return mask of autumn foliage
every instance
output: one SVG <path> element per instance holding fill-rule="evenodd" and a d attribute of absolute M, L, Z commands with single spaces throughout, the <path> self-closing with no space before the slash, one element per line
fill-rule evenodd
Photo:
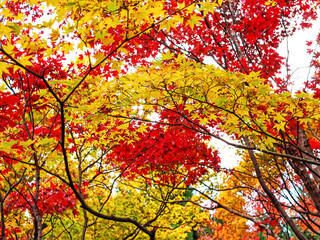
<path fill-rule="evenodd" d="M 319 55 L 317 48 L 319 35 L 307 42 L 312 61 L 306 64 L 313 73 L 303 82 L 292 82 L 295 69 L 290 69 L 288 56 L 279 55 L 279 45 L 298 31 L 312 27 L 317 17 L 320 2 L 312 0 L 225 0 L 147 0 L 143 1 L 129 0 L 21 1 L 1 1 L 0 12 L 0 158 L 0 218 L 2 239 L 263 239 L 318 239 L 320 235 L 320 195 L 319 80 Z M 228 169 L 223 167 L 223 160 L 218 149 L 221 143 L 237 149 L 238 165 Z M 299 91 L 291 91 L 293 85 L 298 85 Z"/>

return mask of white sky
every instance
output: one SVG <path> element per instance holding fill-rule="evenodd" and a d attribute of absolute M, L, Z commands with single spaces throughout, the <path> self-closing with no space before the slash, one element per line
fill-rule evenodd
<path fill-rule="evenodd" d="M 296 32 L 293 36 L 282 42 L 279 48 L 279 53 L 286 58 L 288 54 L 287 49 L 289 50 L 289 63 L 291 71 L 292 76 L 291 77 L 291 82 L 293 82 L 292 88 L 290 90 L 294 92 L 300 89 L 304 86 L 303 83 L 307 80 L 307 76 L 310 79 L 313 75 L 314 71 L 309 68 L 312 56 L 313 55 L 307 54 L 307 49 L 306 42 L 311 41 L 315 42 L 318 33 L 320 29 L 320 21 L 315 21 L 313 27 L 309 29 L 301 31 Z M 315 44 L 308 48 L 315 49 L 317 43 L 313 43 Z M 319 51 L 320 49 L 318 46 L 317 48 Z M 288 47 L 286 46 L 288 42 Z M 310 72 L 308 76 L 309 69 Z"/>

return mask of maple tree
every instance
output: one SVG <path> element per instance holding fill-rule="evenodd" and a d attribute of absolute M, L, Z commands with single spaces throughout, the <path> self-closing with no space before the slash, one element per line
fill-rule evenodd
<path fill-rule="evenodd" d="M 106 202 L 102 213 L 107 214 L 115 214 L 120 216 L 124 216 L 138 220 L 142 222 L 149 221 L 150 216 L 156 216 L 156 219 L 152 219 L 153 223 L 152 225 L 157 228 L 157 239 L 185 239 L 191 232 L 195 226 L 200 225 L 209 219 L 208 213 L 201 210 L 201 208 L 190 203 L 183 205 L 180 204 L 170 205 L 158 201 L 149 197 L 148 192 L 151 191 L 156 196 L 165 201 L 169 198 L 178 201 L 189 197 L 184 191 L 180 191 L 169 187 L 161 187 L 157 186 L 153 187 L 142 178 L 131 181 L 119 182 L 116 193 L 107 201 L 107 197 L 103 189 L 98 189 L 91 198 L 87 198 L 91 206 L 100 207 L 101 202 Z M 87 219 L 84 225 L 84 213 L 76 215 L 70 214 L 68 218 L 56 216 L 52 219 L 45 219 L 45 223 L 52 227 L 48 233 L 51 238 L 73 238 L 82 239 L 85 235 L 85 239 L 95 239 L 99 238 L 114 239 L 121 239 L 125 237 L 138 239 L 145 239 L 149 237 L 146 234 L 140 231 L 134 225 L 126 223 L 116 223 L 112 221 L 107 221 L 96 217 L 92 215 L 87 215 Z M 182 187 L 183 183 L 177 185 Z M 49 222 L 54 220 L 55 224 Z M 84 236 L 84 227 L 86 227 Z"/>
<path fill-rule="evenodd" d="M 124 231 L 117 231 L 121 238 L 136 237 L 145 234 L 154 240 L 155 234 L 162 235 L 158 227 L 174 233 L 181 229 L 180 237 L 184 236 L 186 229 L 183 219 L 175 217 L 184 211 L 182 207 L 176 206 L 172 210 L 167 202 L 149 206 L 150 211 L 140 217 L 130 211 L 104 210 L 118 201 L 122 204 L 129 197 L 124 194 L 117 194 L 121 181 L 129 184 L 141 174 L 146 178 L 151 186 L 160 182 L 182 185 L 184 178 L 167 177 L 169 170 L 181 167 L 199 177 L 207 171 L 201 164 L 211 162 L 216 165 L 219 161 L 217 153 L 210 149 L 202 142 L 203 138 L 190 131 L 175 127 L 167 129 L 158 125 L 146 125 L 138 121 L 109 117 L 108 113 L 130 114 L 134 110 L 124 102 L 123 108 L 114 109 L 117 98 L 116 93 L 104 92 L 113 89 L 108 80 L 124 74 L 133 66 L 150 64 L 148 58 L 157 56 L 158 51 L 143 51 L 144 35 L 156 25 L 164 24 L 168 28 L 184 20 L 178 13 L 184 10 L 193 11 L 197 9 L 196 1 L 181 2 L 153 1 L 138 2 L 134 1 L 55 1 L 4 1 L 1 10 L 1 72 L 2 76 L 1 93 L 1 187 L 3 194 L 1 198 L 1 239 L 40 239 L 48 237 L 69 237 L 75 234 L 83 239 L 89 235 L 91 226 L 97 227 L 97 218 L 119 223 Z M 163 186 L 160 197 L 164 200 L 178 198 L 185 190 Z M 164 167 L 163 153 L 169 153 L 179 151 L 180 159 Z M 83 220 L 83 224 L 70 233 L 68 223 L 75 221 L 77 216 Z M 171 137 L 181 138 L 186 137 L 191 143 L 187 146 L 182 140 L 170 145 Z M 149 164 L 144 164 L 146 154 L 156 154 L 157 147 L 163 149 L 150 160 Z M 131 144 L 143 140 L 144 146 L 135 151 L 131 149 Z M 168 212 L 168 208 L 173 214 L 172 220 L 161 220 Z M 187 221 L 189 226 L 202 220 L 196 217 L 193 221 Z M 141 187 L 136 186 L 137 190 L 129 190 L 143 194 Z M 189 216 L 199 211 L 192 206 Z M 198 158 L 196 149 L 203 151 L 202 157 Z M 132 200 L 133 204 L 128 204 L 128 208 L 132 208 L 138 203 Z M 104 198 L 98 204 L 95 200 L 100 196 Z M 193 151 L 189 146 L 197 146 Z M 119 201 L 117 195 L 123 196 Z M 189 182 L 195 181 L 190 177 Z M 165 188 L 169 189 L 165 195 Z M 68 217 L 71 213 L 75 217 Z"/>
<path fill-rule="evenodd" d="M 131 1 L 3 1 L 0 10 L 1 18 L 0 69 L 2 76 L 0 96 L 0 160 L 1 188 L 0 203 L 2 239 L 82 238 L 113 237 L 127 239 L 184 239 L 190 232 L 214 223 L 203 209 L 212 211 L 219 218 L 227 218 L 232 214 L 236 222 L 243 227 L 241 234 L 251 231 L 247 221 L 268 237 L 280 239 L 286 231 L 291 233 L 286 236 L 301 239 L 319 236 L 320 191 L 319 186 L 318 132 L 319 124 L 319 55 L 315 50 L 312 65 L 316 70 L 314 79 L 306 81 L 300 92 L 290 93 L 290 70 L 285 59 L 277 51 L 280 42 L 298 30 L 310 27 L 317 16 L 318 1 L 304 0 L 261 0 L 221 1 L 197 0 L 165 1 L 161 0 Z M 218 151 L 209 145 L 212 140 L 218 140 L 238 149 L 243 159 L 238 168 L 230 170 L 221 169 Z M 225 229 L 223 233 L 226 238 L 233 224 L 223 220 Z M 220 174 L 225 174 L 226 184 L 219 183 Z M 101 228 L 107 224 L 111 230 L 103 232 Z M 185 197 L 191 191 L 193 196 Z"/>
<path fill-rule="evenodd" d="M 278 54 L 277 49 L 282 39 L 291 35 L 299 28 L 309 27 L 311 20 L 316 18 L 315 8 L 320 2 L 312 1 L 260 1 L 227 1 L 210 16 L 203 12 L 199 12 L 203 19 L 194 27 L 181 25 L 170 32 L 160 31 L 147 35 L 152 39 L 156 40 L 170 51 L 162 57 L 162 61 L 156 62 L 153 67 L 141 68 L 133 74 L 118 78 L 118 83 L 124 86 L 119 92 L 131 97 L 132 104 L 142 106 L 145 113 L 154 109 L 165 109 L 180 117 L 180 124 L 187 128 L 221 141 L 237 148 L 247 150 L 252 163 L 253 177 L 257 178 L 260 188 L 248 184 L 262 199 L 265 217 L 261 218 L 249 213 L 245 214 L 229 207 L 211 197 L 206 193 L 201 193 L 213 202 L 213 206 L 207 208 L 212 209 L 221 208 L 255 223 L 270 236 L 280 239 L 282 233 L 274 228 L 275 221 L 280 222 L 293 233 L 287 235 L 301 239 L 314 238 L 319 235 L 318 215 L 319 187 L 319 166 L 317 154 L 317 147 L 319 139 L 317 135 L 318 121 L 318 72 L 314 81 L 307 80 L 299 91 L 295 93 L 290 92 L 290 70 L 283 57 Z M 272 182 L 263 169 L 270 165 L 258 162 L 259 152 L 273 157 L 268 161 L 273 161 L 276 167 L 272 177 L 278 180 Z M 133 81 L 143 91 L 138 96 L 133 93 L 137 90 L 125 89 L 126 81 Z M 211 57 L 221 69 L 206 64 L 205 57 Z M 316 69 L 318 62 L 318 55 L 315 51 L 312 64 Z M 239 142 L 227 141 L 224 134 L 228 135 Z M 292 16 L 298 14 L 303 16 L 292 21 Z M 210 187 L 211 191 L 222 189 Z M 279 73 L 284 73 L 285 77 L 279 77 Z M 204 182 L 203 187 L 209 186 Z"/>

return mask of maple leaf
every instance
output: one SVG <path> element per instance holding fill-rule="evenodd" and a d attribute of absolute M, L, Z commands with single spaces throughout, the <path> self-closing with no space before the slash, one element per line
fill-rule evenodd
<path fill-rule="evenodd" d="M 311 46 L 313 42 L 311 41 L 306 41 L 306 45 L 310 47 Z"/>

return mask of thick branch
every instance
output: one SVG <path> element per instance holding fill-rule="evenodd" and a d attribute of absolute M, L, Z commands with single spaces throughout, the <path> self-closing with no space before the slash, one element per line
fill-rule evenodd
<path fill-rule="evenodd" d="M 281 205 L 281 204 L 276 198 L 265 182 L 262 175 L 258 162 L 253 151 L 252 150 L 248 150 L 249 155 L 254 167 L 259 182 L 261 186 L 270 199 L 272 203 L 288 224 L 297 237 L 301 240 L 307 240 L 307 239 L 298 229 Z M 244 137 L 245 144 L 246 144 L 249 148 L 250 144 L 248 137 Z"/>

